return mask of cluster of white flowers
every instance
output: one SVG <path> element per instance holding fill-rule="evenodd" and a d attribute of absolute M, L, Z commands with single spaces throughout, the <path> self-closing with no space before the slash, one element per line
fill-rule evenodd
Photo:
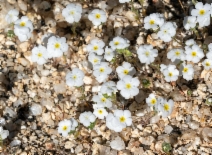
<path fill-rule="evenodd" d="M 147 99 L 146 97 L 146 102 L 149 106 L 154 107 L 157 112 L 162 115 L 163 119 L 164 118 L 168 116 L 172 113 L 174 105 L 174 104 L 173 100 L 169 99 L 168 101 L 165 99 L 161 97 L 156 98 L 156 97 L 152 92 L 152 95 L 151 93 Z"/>
<path fill-rule="evenodd" d="M 38 47 L 34 47 L 32 50 L 32 53 L 31 58 L 32 62 L 36 62 L 40 65 L 41 65 L 47 62 L 47 59 L 55 57 L 59 57 L 63 55 L 64 52 L 67 52 L 68 48 L 68 44 L 66 42 L 66 38 L 64 37 L 57 37 L 53 36 L 48 39 L 47 48 L 45 46 L 39 45 Z"/>

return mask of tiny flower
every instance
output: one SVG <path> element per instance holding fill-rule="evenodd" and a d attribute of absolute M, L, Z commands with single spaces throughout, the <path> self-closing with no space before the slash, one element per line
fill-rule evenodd
<path fill-rule="evenodd" d="M 174 49 L 170 50 L 167 54 L 167 58 L 170 59 L 171 59 L 172 63 L 173 62 L 178 59 L 179 60 L 184 60 L 185 58 L 184 50 L 182 49 Z"/>
<path fill-rule="evenodd" d="M 81 123 L 85 126 L 87 127 L 90 126 L 91 123 L 95 122 L 96 118 L 96 117 L 92 112 L 88 111 L 89 112 L 84 112 L 80 114 L 79 119 L 80 123 Z"/>
<path fill-rule="evenodd" d="M 88 19 L 96 26 L 100 25 L 101 23 L 105 23 L 107 21 L 107 17 L 105 11 L 97 9 L 95 9 L 88 15 Z"/>
<path fill-rule="evenodd" d="M 105 44 L 102 40 L 98 39 L 94 39 L 92 40 L 91 40 L 90 44 L 87 45 L 86 48 L 88 52 L 93 52 L 99 55 L 102 55 L 104 52 L 103 48 L 105 45 Z"/>
<path fill-rule="evenodd" d="M 75 67 L 72 71 L 67 73 L 66 78 L 66 84 L 71 87 L 76 86 L 74 87 L 79 87 L 83 85 L 84 83 L 83 81 L 84 75 L 83 71 L 79 70 L 81 69 L 76 68 Z"/>
<path fill-rule="evenodd" d="M 165 80 L 168 82 L 176 81 L 177 80 L 179 75 L 179 71 L 177 70 L 175 65 L 168 65 L 164 70 L 163 68 L 162 72 L 165 77 Z"/>
<path fill-rule="evenodd" d="M 194 69 L 192 65 L 190 64 L 185 65 L 187 64 L 183 64 L 182 67 L 182 74 L 184 79 L 188 80 L 192 80 L 194 75 Z"/>
<path fill-rule="evenodd" d="M 183 24 L 185 29 L 188 30 L 195 27 L 196 25 L 196 17 L 192 16 L 188 16 L 184 17 L 184 19 Z"/>
<path fill-rule="evenodd" d="M 163 25 L 164 21 L 164 19 L 163 15 L 157 13 L 154 13 L 150 14 L 151 15 L 145 17 L 144 20 L 144 28 L 147 29 L 151 29 L 155 30 L 159 27 Z"/>
<path fill-rule="evenodd" d="M 63 53 L 68 51 L 68 44 L 66 42 L 66 38 L 64 37 L 60 37 L 62 38 L 53 36 L 48 39 L 47 48 L 48 53 L 50 58 L 53 57 L 59 57 L 63 55 Z"/>
<path fill-rule="evenodd" d="M 94 65 L 100 64 L 101 62 L 102 56 L 99 56 L 94 53 L 90 53 L 88 57 L 89 62 L 90 62 Z"/>
<path fill-rule="evenodd" d="M 27 16 L 22 16 L 21 19 L 16 20 L 14 24 L 15 24 L 14 27 L 14 32 L 17 37 L 18 35 L 19 40 L 22 42 L 28 40 L 31 36 L 31 32 L 33 31 L 33 27 L 32 23 L 28 18 Z"/>
<path fill-rule="evenodd" d="M 130 2 L 130 0 L 119 0 L 120 3 L 123 3 Z"/>
<path fill-rule="evenodd" d="M 13 9 L 9 11 L 6 16 L 5 19 L 7 22 L 7 23 L 11 24 L 9 23 L 13 23 L 18 19 L 19 11 L 15 9 Z"/>
<path fill-rule="evenodd" d="M 205 70 L 210 70 L 212 67 L 212 60 L 210 59 L 206 59 L 202 62 L 202 66 L 203 65 Z"/>
<path fill-rule="evenodd" d="M 204 56 L 203 50 L 197 45 L 196 44 L 190 47 L 187 47 L 185 51 L 186 55 L 186 59 L 187 61 L 191 61 L 195 63 L 198 63 Z"/>
<path fill-rule="evenodd" d="M 105 81 L 108 76 L 112 71 L 112 69 L 107 65 L 110 65 L 106 62 L 101 62 L 101 63 L 94 66 L 94 69 L 93 74 L 96 78 L 96 80 L 100 83 Z"/>
<path fill-rule="evenodd" d="M 66 8 L 63 9 L 62 12 L 63 17 L 65 17 L 65 20 L 70 23 L 79 22 L 79 21 L 81 17 L 82 12 L 82 8 L 81 4 L 76 3 L 78 4 L 70 3 L 72 4 L 68 4 L 66 7 Z"/>
<path fill-rule="evenodd" d="M 103 83 L 101 87 L 100 91 L 102 94 L 106 94 L 110 96 L 113 94 L 111 93 L 116 93 L 117 90 L 115 82 L 111 81 L 109 81 L 104 83 Z"/>
<path fill-rule="evenodd" d="M 122 79 L 118 81 L 117 85 L 117 89 L 121 91 L 122 92 L 120 92 L 122 96 L 126 99 L 128 99 L 135 96 L 139 93 L 139 89 L 137 87 L 139 86 L 140 82 L 138 79 L 139 78 L 134 78 L 129 75 L 126 75 L 126 76 L 122 78 Z"/>
<path fill-rule="evenodd" d="M 141 62 L 142 63 L 149 64 L 153 62 L 158 55 L 158 51 L 157 49 L 153 49 L 153 46 L 151 45 L 141 45 L 138 49 L 137 51 L 139 59 Z"/>
<path fill-rule="evenodd" d="M 112 48 L 108 48 L 108 46 L 106 46 L 105 51 L 104 57 L 107 61 L 111 61 L 115 55 L 115 53 L 113 49 Z"/>
<path fill-rule="evenodd" d="M 157 105 L 157 100 L 154 94 L 152 94 L 154 93 L 150 94 L 148 98 L 146 98 L 146 102 L 149 106 L 153 106 Z"/>
<path fill-rule="evenodd" d="M 111 108 L 112 107 L 112 103 L 110 99 L 103 96 L 103 94 L 99 93 L 97 94 L 99 95 L 94 95 L 92 99 L 93 101 L 97 103 L 94 107 L 97 108 L 102 108 L 106 107 L 107 108 Z"/>
<path fill-rule="evenodd" d="M 45 63 L 46 63 L 46 62 L 48 58 L 47 50 L 44 46 L 40 45 L 38 47 L 34 47 L 32 50 L 32 55 L 31 56 L 32 62 L 37 62 L 37 64 L 42 65 Z"/>
<path fill-rule="evenodd" d="M 197 43 L 193 40 L 195 39 L 190 39 L 185 42 L 186 46 L 190 46 L 190 47 L 196 44 Z"/>
<path fill-rule="evenodd" d="M 159 104 L 158 105 L 158 109 L 160 112 L 163 118 L 167 117 L 168 116 L 172 113 L 174 105 L 173 99 L 172 101 L 171 99 L 167 101 L 166 99 L 161 99 Z"/>
<path fill-rule="evenodd" d="M 134 67 L 132 67 L 130 63 L 126 62 L 123 62 L 122 66 L 118 66 L 116 69 L 116 73 L 117 72 L 120 79 L 122 79 L 124 76 L 129 75 L 133 76 L 134 75 L 136 71 L 135 71 Z"/>
<path fill-rule="evenodd" d="M 197 18 L 197 22 L 199 22 L 200 27 L 207 26 L 210 24 L 210 15 L 211 5 L 206 3 L 204 6 L 202 2 L 199 2 L 195 4 L 195 8 L 197 9 L 193 9 L 191 12 L 191 15 L 194 16 L 198 17 Z"/>
<path fill-rule="evenodd" d="M 118 118 L 119 121 L 125 129 L 126 126 L 130 126 L 132 123 L 131 112 L 128 110 L 115 110 L 114 112 L 114 116 Z"/>
<path fill-rule="evenodd" d="M 9 131 L 7 130 L 3 130 L 3 127 L 0 126 L 0 137 L 2 140 L 6 139 L 9 135 Z"/>
<path fill-rule="evenodd" d="M 109 113 L 106 117 L 106 125 L 110 130 L 114 130 L 116 132 L 121 132 L 123 128 L 127 127 L 126 126 L 124 123 L 120 123 L 120 120 L 115 116 L 111 113 Z"/>
<path fill-rule="evenodd" d="M 160 30 L 157 34 L 158 37 L 165 42 L 168 42 L 172 40 L 172 37 L 174 37 L 176 33 L 177 25 L 173 22 L 166 22 L 168 23 L 164 23 L 160 28 Z"/>
<path fill-rule="evenodd" d="M 105 118 L 108 114 L 108 112 L 103 108 L 98 108 L 94 109 L 94 112 L 93 112 L 96 117 L 100 119 L 104 119 L 104 116 Z"/>
<path fill-rule="evenodd" d="M 120 49 L 124 49 L 128 47 L 129 47 L 129 43 L 127 42 L 130 42 L 126 39 L 122 38 L 118 36 L 114 38 L 113 38 L 112 42 L 111 40 L 109 44 L 113 50 Z"/>
<path fill-rule="evenodd" d="M 59 133 L 63 134 L 61 135 L 65 137 L 69 135 L 68 134 L 71 130 L 72 126 L 72 122 L 69 120 L 65 119 L 65 120 L 59 122 L 58 127 L 59 125 L 58 129 L 58 133 Z"/>

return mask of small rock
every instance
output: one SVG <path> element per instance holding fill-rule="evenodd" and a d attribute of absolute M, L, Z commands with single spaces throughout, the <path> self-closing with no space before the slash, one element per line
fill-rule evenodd
<path fill-rule="evenodd" d="M 83 80 L 85 84 L 89 85 L 92 84 L 93 81 L 91 77 L 87 76 L 85 76 Z"/>
<path fill-rule="evenodd" d="M 60 82 L 62 83 L 56 84 L 53 86 L 56 93 L 60 94 L 61 93 L 62 94 L 66 92 L 66 84 L 64 82 Z"/>
<path fill-rule="evenodd" d="M 189 122 L 188 124 L 191 129 L 195 129 L 194 130 L 199 128 L 199 123 L 195 121 L 191 121 L 193 122 Z"/>
<path fill-rule="evenodd" d="M 165 126 L 165 130 L 164 128 L 165 133 L 170 134 L 172 132 L 173 128 L 170 126 L 169 125 Z"/>
<path fill-rule="evenodd" d="M 26 11 L 27 11 L 27 6 L 26 2 L 25 2 L 22 0 L 18 0 L 18 5 L 21 10 Z"/>
<path fill-rule="evenodd" d="M 29 45 L 30 45 L 28 41 L 24 42 L 21 42 L 18 47 L 21 51 L 22 52 L 26 52 L 28 49 Z"/>
<path fill-rule="evenodd" d="M 160 115 L 157 114 L 150 119 L 150 123 L 153 124 L 157 123 L 160 119 Z"/>
<path fill-rule="evenodd" d="M 27 59 L 23 58 L 18 58 L 18 62 L 22 64 L 24 66 L 29 66 L 30 64 L 30 63 Z"/>
<path fill-rule="evenodd" d="M 12 108 L 6 107 L 4 111 L 5 113 L 9 114 L 9 116 L 13 118 L 14 117 L 18 114 L 11 109 Z"/>
<path fill-rule="evenodd" d="M 11 148 L 12 147 L 16 146 L 21 145 L 21 141 L 19 140 L 13 140 L 10 144 Z"/>
<path fill-rule="evenodd" d="M 50 142 L 46 142 L 45 145 L 46 150 L 53 150 L 54 144 L 55 143 Z"/>
<path fill-rule="evenodd" d="M 31 107 L 30 106 L 30 111 L 31 111 L 33 115 L 38 116 L 36 115 L 41 115 L 42 111 L 42 106 L 38 104 L 33 103 Z"/>
<path fill-rule="evenodd" d="M 80 153 L 83 149 L 83 147 L 81 143 L 80 145 L 79 145 L 75 148 L 75 152 L 76 154 Z"/>
<path fill-rule="evenodd" d="M 123 150 L 125 149 L 125 144 L 123 140 L 119 137 L 117 137 L 112 141 L 110 143 L 111 148 L 115 149 L 116 150 L 120 150 L 118 151 Z"/>

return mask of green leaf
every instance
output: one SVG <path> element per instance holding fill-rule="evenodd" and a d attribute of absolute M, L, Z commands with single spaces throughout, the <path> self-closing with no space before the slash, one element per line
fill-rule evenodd
<path fill-rule="evenodd" d="M 92 123 L 89 124 L 91 125 L 87 127 L 92 130 L 95 126 L 96 122 L 96 121 Z"/>
<path fill-rule="evenodd" d="M 172 149 L 171 144 L 169 143 L 164 142 L 162 145 L 162 149 L 165 153 L 169 153 Z"/>
<path fill-rule="evenodd" d="M 8 30 L 7 35 L 9 37 L 14 37 L 15 35 L 13 30 Z"/>

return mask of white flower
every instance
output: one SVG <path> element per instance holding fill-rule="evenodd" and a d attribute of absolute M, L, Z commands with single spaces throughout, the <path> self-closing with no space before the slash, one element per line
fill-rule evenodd
<path fill-rule="evenodd" d="M 186 44 L 185 49 L 186 49 L 194 45 L 196 45 L 196 41 L 195 43 L 194 39 L 190 39 L 186 41 L 185 44 Z"/>
<path fill-rule="evenodd" d="M 82 7 L 81 4 L 76 3 L 78 4 L 70 3 L 72 4 L 68 4 L 66 7 L 66 8 L 63 9 L 62 12 L 63 17 L 65 17 L 65 20 L 70 23 L 79 22 L 79 21 L 81 18 L 82 11 Z"/>
<path fill-rule="evenodd" d="M 88 57 L 89 62 L 91 62 L 93 66 L 101 63 L 102 56 L 99 56 L 94 53 L 90 53 Z"/>
<path fill-rule="evenodd" d="M 28 40 L 31 36 L 31 32 L 33 31 L 33 27 L 32 22 L 27 18 L 29 17 L 23 16 L 22 15 L 21 19 L 16 20 L 14 24 L 15 24 L 14 27 L 14 32 L 17 37 L 18 35 L 19 40 L 22 42 Z"/>
<path fill-rule="evenodd" d="M 100 25 L 101 23 L 105 23 L 107 21 L 107 17 L 105 11 L 97 9 L 95 9 L 88 15 L 88 19 L 96 26 Z"/>
<path fill-rule="evenodd" d="M 195 27 L 197 22 L 196 21 L 196 17 L 192 16 L 188 16 L 184 17 L 184 19 L 183 24 L 185 29 L 188 30 Z"/>
<path fill-rule="evenodd" d="M 96 54 L 101 55 L 104 53 L 103 46 L 104 48 L 105 44 L 102 40 L 98 39 L 95 39 L 91 40 L 90 44 L 87 45 L 86 48 L 89 53 L 91 52 L 95 52 Z"/>
<path fill-rule="evenodd" d="M 212 60 L 210 59 L 206 59 L 202 62 L 202 66 L 203 65 L 205 70 L 210 70 L 212 67 Z"/>
<path fill-rule="evenodd" d="M 103 83 L 101 87 L 100 91 L 102 94 L 106 94 L 110 96 L 113 94 L 111 93 L 116 93 L 117 90 L 115 82 L 111 81 L 109 81 L 104 83 Z"/>
<path fill-rule="evenodd" d="M 191 64 L 187 64 L 186 66 L 186 64 L 182 64 L 182 74 L 184 79 L 188 80 L 192 80 L 194 75 L 194 69 L 192 65 Z"/>
<path fill-rule="evenodd" d="M 175 65 L 170 65 L 166 66 L 166 68 L 162 70 L 163 75 L 165 76 L 165 80 L 168 82 L 176 81 L 177 80 L 179 75 L 179 71 L 177 70 Z"/>
<path fill-rule="evenodd" d="M 158 105 L 158 109 L 160 112 L 163 118 L 164 118 L 170 115 L 171 114 L 173 110 L 174 104 L 173 100 L 170 99 L 168 102 L 166 99 L 161 99 L 159 104 Z"/>
<path fill-rule="evenodd" d="M 64 37 L 60 37 L 62 38 L 53 36 L 48 39 L 47 48 L 48 53 L 50 58 L 53 57 L 59 57 L 63 55 L 63 53 L 68 51 L 68 44 L 66 42 L 66 38 Z"/>
<path fill-rule="evenodd" d="M 197 22 L 199 22 L 199 25 L 200 27 L 207 26 L 210 24 L 210 17 L 211 5 L 206 3 L 204 6 L 202 2 L 199 2 L 195 4 L 195 8 L 197 9 L 193 9 L 191 12 L 191 15 L 194 16 L 198 17 L 197 18 Z"/>
<path fill-rule="evenodd" d="M 130 126 L 132 124 L 132 120 L 130 111 L 128 110 L 115 110 L 114 113 L 114 115 L 111 113 L 108 114 L 106 118 L 106 126 L 110 129 L 115 131 L 116 132 L 121 132 L 123 128 L 126 128 L 126 126 Z"/>
<path fill-rule="evenodd" d="M 92 112 L 88 111 L 89 112 L 84 112 L 80 114 L 79 119 L 80 123 L 81 123 L 85 126 L 87 127 L 90 126 L 91 123 L 95 122 L 96 118 L 96 117 Z"/>
<path fill-rule="evenodd" d="M 135 67 L 132 67 L 130 63 L 126 62 L 123 62 L 122 66 L 118 66 L 116 69 L 116 73 L 117 72 L 120 79 L 122 79 L 124 76 L 129 75 L 133 76 L 136 72 L 134 68 Z"/>
<path fill-rule="evenodd" d="M 7 130 L 3 130 L 3 127 L 0 126 L 0 137 L 2 140 L 6 139 L 9 135 L 9 131 Z"/>
<path fill-rule="evenodd" d="M 164 23 L 160 28 L 160 30 L 157 34 L 158 37 L 165 42 L 167 42 L 171 41 L 172 37 L 174 37 L 176 33 L 177 25 L 173 22 L 166 22 L 168 23 Z"/>
<path fill-rule="evenodd" d="M 32 50 L 32 53 L 31 58 L 32 62 L 37 62 L 37 64 L 42 65 L 45 63 L 46 63 L 46 62 L 48 58 L 47 50 L 44 46 L 40 45 L 38 47 L 34 47 Z"/>
<path fill-rule="evenodd" d="M 157 49 L 153 49 L 153 46 L 151 45 L 142 45 L 138 48 L 137 52 L 139 59 L 141 62 L 142 63 L 150 64 L 151 63 L 156 59 L 154 58 L 158 56 L 158 51 Z"/>
<path fill-rule="evenodd" d="M 149 106 L 153 106 L 157 105 L 157 100 L 154 94 L 152 92 L 147 99 L 146 97 L 146 102 Z"/>
<path fill-rule="evenodd" d="M 124 77 L 119 81 L 118 81 L 117 85 L 117 89 L 121 91 L 122 92 L 120 92 L 122 96 L 126 99 L 128 99 L 135 96 L 139 93 L 139 89 L 137 87 L 139 86 L 140 82 L 138 79 L 139 78 L 134 78 L 129 75 L 127 75 Z"/>
<path fill-rule="evenodd" d="M 68 134 L 71 130 L 75 130 L 75 128 L 78 124 L 76 120 L 72 119 L 70 120 L 64 119 L 64 120 L 59 122 L 58 127 L 58 133 L 59 133 L 63 134 L 61 135 L 65 137 L 69 135 Z"/>
<path fill-rule="evenodd" d="M 180 49 L 176 48 L 178 49 L 173 49 L 168 52 L 167 54 L 167 58 L 170 59 L 171 59 L 172 63 L 173 62 L 178 59 L 180 60 L 184 60 L 185 58 L 184 50 L 182 49 Z"/>
<path fill-rule="evenodd" d="M 130 2 L 130 0 L 119 0 L 120 3 L 123 3 Z"/>
<path fill-rule="evenodd" d="M 94 104 L 94 109 L 97 108 L 105 108 L 103 107 L 111 108 L 112 107 L 112 103 L 110 99 L 103 96 L 103 94 L 99 93 L 97 94 L 99 95 L 94 95 L 92 99 L 92 101 L 96 102 L 98 104 Z"/>
<path fill-rule="evenodd" d="M 110 145 L 112 149 L 118 150 L 118 151 L 126 149 L 125 148 L 125 144 L 123 140 L 119 137 L 117 137 L 112 141 L 111 140 Z"/>
<path fill-rule="evenodd" d="M 84 75 L 83 71 L 79 70 L 81 69 L 76 68 L 75 67 L 72 71 L 67 73 L 66 78 L 66 84 L 71 87 L 76 86 L 74 87 L 79 87 L 83 85 L 84 83 L 83 81 Z"/>
<path fill-rule="evenodd" d="M 111 61 L 115 55 L 115 53 L 113 49 L 112 48 L 108 48 L 108 46 L 106 46 L 105 51 L 104 57 L 107 61 Z"/>
<path fill-rule="evenodd" d="M 9 11 L 5 17 L 5 19 L 7 22 L 7 23 L 11 24 L 9 23 L 13 23 L 18 19 L 19 11 L 15 9 L 13 9 Z"/>
<path fill-rule="evenodd" d="M 94 69 L 93 74 L 96 78 L 96 80 L 100 83 L 105 81 L 108 76 L 112 71 L 112 69 L 107 65 L 110 65 L 106 62 L 101 62 L 101 63 L 94 66 Z"/>
<path fill-rule="evenodd" d="M 187 47 L 185 51 L 186 55 L 186 59 L 187 61 L 191 61 L 195 63 L 198 63 L 204 56 L 203 50 L 197 45 L 196 44 L 190 47 Z"/>
<path fill-rule="evenodd" d="M 147 29 L 151 29 L 156 30 L 156 29 L 164 24 L 164 18 L 162 14 L 154 13 L 150 14 L 150 15 L 145 17 L 144 20 L 144 28 Z"/>
<path fill-rule="evenodd" d="M 104 119 L 104 116 L 105 118 L 108 114 L 108 112 L 103 108 L 98 108 L 94 109 L 94 112 L 93 112 L 96 117 L 100 119 Z"/>
<path fill-rule="evenodd" d="M 127 42 L 130 42 L 126 39 L 122 38 L 118 36 L 114 38 L 113 38 L 112 42 L 111 40 L 109 44 L 113 50 L 120 49 L 124 49 L 128 47 L 129 47 L 129 43 Z"/>

